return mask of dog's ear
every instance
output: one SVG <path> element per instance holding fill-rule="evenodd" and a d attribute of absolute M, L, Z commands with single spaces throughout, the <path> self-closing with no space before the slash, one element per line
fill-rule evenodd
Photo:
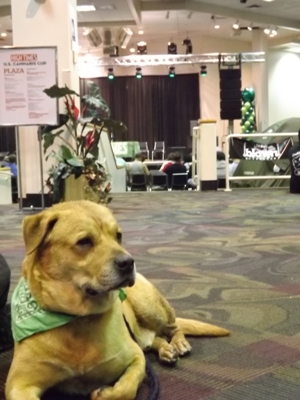
<path fill-rule="evenodd" d="M 30 254 L 37 249 L 44 239 L 49 231 L 51 231 L 58 219 L 58 216 L 53 214 L 43 212 L 32 216 L 28 216 L 24 218 L 23 223 L 23 234 L 26 250 L 26 255 Z"/>

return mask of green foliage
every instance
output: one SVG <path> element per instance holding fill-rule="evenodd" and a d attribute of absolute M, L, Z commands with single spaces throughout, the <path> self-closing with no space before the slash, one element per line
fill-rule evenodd
<path fill-rule="evenodd" d="M 87 115 L 92 116 L 97 116 L 98 114 L 97 108 L 98 109 L 100 109 L 107 113 L 109 117 L 110 115 L 110 110 L 107 104 L 101 95 L 99 87 L 92 81 L 88 81 L 87 84 L 89 91 L 90 92 L 82 97 L 84 103 L 87 107 L 86 106 Z"/>
<path fill-rule="evenodd" d="M 58 87 L 57 85 L 53 85 L 53 86 L 49 88 L 44 90 L 45 94 L 51 98 L 56 98 L 58 99 L 66 96 L 70 96 L 74 95 L 79 97 L 79 94 L 78 94 L 74 91 L 70 89 L 66 86 L 62 88 Z"/>

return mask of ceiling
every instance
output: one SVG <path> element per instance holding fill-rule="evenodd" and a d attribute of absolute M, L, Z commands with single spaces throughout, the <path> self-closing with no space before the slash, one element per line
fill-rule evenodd
<path fill-rule="evenodd" d="M 210 36 L 220 38 L 233 38 L 237 36 L 239 40 L 251 41 L 251 32 L 246 29 L 234 33 L 231 25 L 238 19 L 241 26 L 245 28 L 252 22 L 255 27 L 263 29 L 269 26 L 278 27 L 278 35 L 270 39 L 271 45 L 297 41 L 300 36 L 300 0 L 275 0 L 271 1 L 257 0 L 194 0 L 187 1 L 179 0 L 77 0 L 78 5 L 90 4 L 96 6 L 96 11 L 78 13 L 79 38 L 80 52 L 101 51 L 101 47 L 94 49 L 83 34 L 87 28 L 97 28 L 102 35 L 104 29 L 111 29 L 112 37 L 117 37 L 121 28 L 127 27 L 134 31 L 128 46 L 135 45 L 140 39 L 150 43 L 159 43 L 163 37 L 169 40 L 180 41 L 187 36 L 192 39 Z M 7 37 L 0 37 L 0 46 L 12 44 L 10 8 L 10 0 L 0 0 L 0 33 L 7 32 Z M 212 16 L 214 16 L 221 29 L 215 29 Z M 140 29 L 144 31 L 143 35 L 137 34 Z M 34 2 L 40 0 L 21 0 Z"/>

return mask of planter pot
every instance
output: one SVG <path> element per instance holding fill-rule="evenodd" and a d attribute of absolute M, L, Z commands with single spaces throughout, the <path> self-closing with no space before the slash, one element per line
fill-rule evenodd
<path fill-rule="evenodd" d="M 64 196 L 64 201 L 69 201 L 84 200 L 85 198 L 85 193 L 86 179 L 84 175 L 82 175 L 76 179 L 74 175 L 70 175 L 65 179 Z"/>
<path fill-rule="evenodd" d="M 69 175 L 65 180 L 64 197 L 64 201 L 88 200 L 95 202 L 99 202 L 99 195 L 93 192 L 91 188 L 88 187 L 87 181 L 85 175 L 82 175 L 76 179 L 74 175 Z"/>

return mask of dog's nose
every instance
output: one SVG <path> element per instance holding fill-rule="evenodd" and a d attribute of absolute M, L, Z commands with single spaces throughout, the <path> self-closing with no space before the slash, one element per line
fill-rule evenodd
<path fill-rule="evenodd" d="M 117 268 L 121 271 L 125 273 L 129 273 L 133 271 L 134 267 L 134 260 L 130 255 L 126 254 L 120 254 L 122 255 L 118 255 L 115 259 L 114 262 Z"/>

